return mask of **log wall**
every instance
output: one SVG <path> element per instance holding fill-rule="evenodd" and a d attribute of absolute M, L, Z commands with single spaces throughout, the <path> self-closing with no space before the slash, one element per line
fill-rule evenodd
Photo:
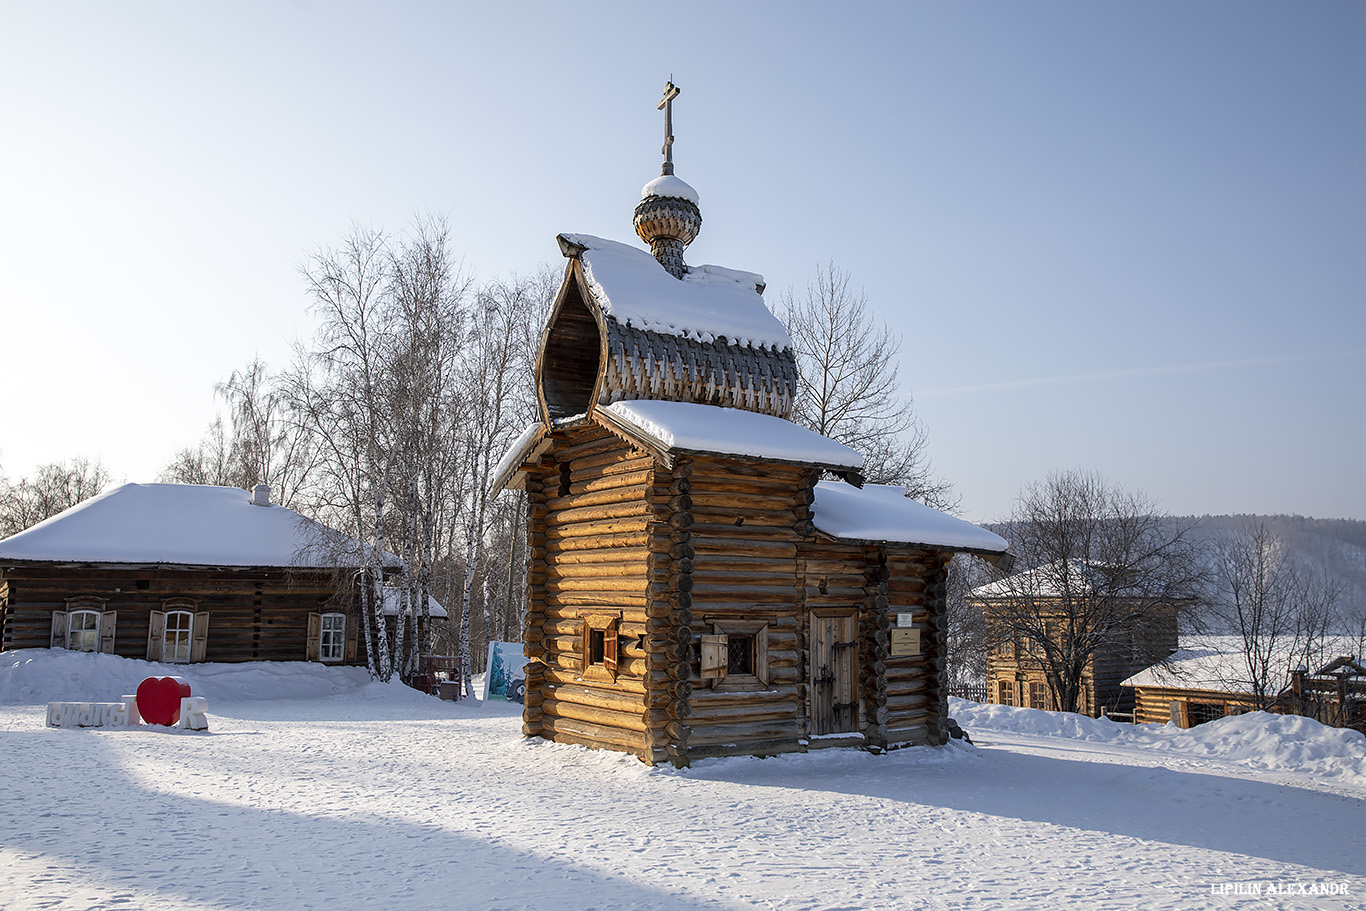
<path fill-rule="evenodd" d="M 881 748 L 902 744 L 944 742 L 946 693 L 938 686 L 944 655 L 942 616 L 947 554 L 833 540 L 815 533 L 810 510 L 818 469 L 738 458 L 676 455 L 671 466 L 594 424 L 555 431 L 546 454 L 524 467 L 530 506 L 528 604 L 524 652 L 529 659 L 523 731 L 526 735 L 629 752 L 652 764 L 726 755 L 767 755 L 846 743 Z M 850 618 L 856 712 L 841 736 L 812 736 L 812 613 Z M 742 635 L 759 628 L 766 658 L 761 673 L 701 678 L 699 636 Z M 898 613 L 912 613 L 921 632 L 922 654 L 892 659 L 888 630 Z M 617 637 L 612 657 L 593 661 L 589 634 L 614 621 Z"/>
<path fill-rule="evenodd" d="M 798 541 L 810 531 L 811 489 L 817 473 L 808 468 L 751 461 L 698 457 L 690 461 L 690 506 L 685 520 L 693 559 L 690 598 L 692 638 L 711 633 L 727 621 L 766 622 L 767 654 L 766 683 L 738 691 L 732 681 L 695 679 L 690 708 L 688 758 L 727 755 L 765 755 L 802 750 L 809 725 L 804 704 L 806 675 L 801 586 L 798 580 Z"/>
<path fill-rule="evenodd" d="M 68 598 L 91 597 L 104 600 L 104 610 L 117 612 L 113 654 L 145 660 L 151 612 L 164 610 L 167 599 L 186 599 L 195 602 L 195 610 L 211 612 L 205 661 L 234 662 L 257 660 L 305 660 L 309 613 L 338 609 L 330 606 L 335 590 L 331 574 L 277 569 L 220 569 L 198 570 L 167 568 L 124 569 L 17 566 L 4 571 L 0 586 L 0 643 L 4 649 L 50 646 L 53 611 L 68 610 Z M 348 616 L 348 625 L 354 628 L 354 616 Z"/>
<path fill-rule="evenodd" d="M 657 492 L 654 459 L 598 428 L 562 433 L 550 456 L 528 471 L 526 487 L 530 504 L 529 538 L 531 557 L 524 653 L 535 661 L 528 667 L 523 733 L 562 742 L 620 749 L 653 763 L 667 756 L 666 725 L 653 706 L 647 712 L 647 690 L 656 671 L 667 674 L 667 661 L 657 656 L 664 644 L 650 611 L 650 590 L 657 575 L 667 577 L 670 555 L 655 552 L 649 532 L 660 497 L 668 498 L 667 488 Z M 587 672 L 584 625 L 589 614 L 615 615 L 615 678 Z"/>

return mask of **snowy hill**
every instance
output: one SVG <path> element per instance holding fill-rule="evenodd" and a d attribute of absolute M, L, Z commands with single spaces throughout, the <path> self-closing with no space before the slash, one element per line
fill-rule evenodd
<path fill-rule="evenodd" d="M 1243 907 L 1360 908 L 1366 893 L 1366 856 L 1358 833 L 1366 800 L 1366 738 L 1299 720 L 1246 715 L 1188 730 L 1136 728 L 1052 713 L 954 702 L 951 709 L 978 742 L 873 755 L 854 750 L 704 761 L 687 770 L 650 769 L 628 756 L 522 739 L 518 706 L 502 703 L 445 703 L 400 686 L 375 684 L 354 670 L 299 664 L 169 667 L 105 656 L 33 650 L 0 654 L 0 735 L 6 781 L 0 792 L 0 906 L 8 911 L 137 908 L 143 911 L 297 909 L 674 909 L 1116 909 Z M 50 698 L 102 698 L 129 690 L 143 674 L 180 671 L 209 702 L 209 732 L 46 729 L 41 703 Z M 1332 890 L 1270 905 L 1216 891 L 1272 884 Z"/>

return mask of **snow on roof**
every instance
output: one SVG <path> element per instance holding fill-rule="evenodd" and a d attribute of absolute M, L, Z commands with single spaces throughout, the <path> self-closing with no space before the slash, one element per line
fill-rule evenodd
<path fill-rule="evenodd" d="M 1122 682 L 1121 686 L 1174 688 L 1252 694 L 1252 688 L 1247 679 L 1249 675 L 1239 646 L 1234 637 L 1216 637 L 1197 644 L 1189 644 L 1173 653 L 1166 663 L 1152 666 L 1133 675 Z"/>
<path fill-rule="evenodd" d="M 599 410 L 657 442 L 664 449 L 751 457 L 837 468 L 856 469 L 862 466 L 863 456 L 851 448 L 778 417 L 720 406 L 658 400 L 617 401 Z"/>
<path fill-rule="evenodd" d="M 605 313 L 627 325 L 667 335 L 673 335 L 710 343 L 723 336 L 732 344 L 762 348 L 785 349 L 793 345 L 782 323 L 769 311 L 760 294 L 765 282 L 761 275 L 715 266 L 690 266 L 682 282 L 670 275 L 649 252 L 629 245 L 582 234 L 562 234 L 561 239 L 584 250 L 579 256 L 590 292 Z"/>
<path fill-rule="evenodd" d="M 327 567 L 339 564 L 335 548 L 316 546 L 330 540 L 354 548 L 357 543 L 280 505 L 253 506 L 250 492 L 237 488 L 199 485 L 129 483 L 107 491 L 0 542 L 0 562 L 13 561 L 272 567 Z M 386 565 L 398 564 L 398 558 L 385 553 Z"/>
<path fill-rule="evenodd" d="M 1026 594 L 1036 597 L 1061 597 L 1063 593 L 1060 582 L 1064 574 L 1062 569 L 1071 567 L 1071 589 L 1074 593 L 1089 590 L 1092 574 L 1083 560 L 1064 561 L 1060 560 L 1022 573 L 1017 573 L 972 589 L 970 595 L 975 598 L 1007 598 Z"/>
<path fill-rule="evenodd" d="M 970 523 L 934 509 L 906 496 L 905 487 L 886 485 L 870 485 L 860 488 L 838 481 L 824 481 L 816 484 L 813 511 L 813 522 L 820 531 L 838 538 L 924 545 L 941 548 L 1004 553 L 1008 545 L 1003 538 Z"/>
<path fill-rule="evenodd" d="M 681 179 L 673 175 L 663 175 L 652 180 L 645 185 L 642 190 L 642 198 L 654 197 L 671 198 L 681 198 L 689 201 L 696 205 L 700 202 L 699 195 L 693 187 Z"/>
<path fill-rule="evenodd" d="M 1184 689 L 1245 694 L 1253 694 L 1251 676 L 1246 664 L 1243 641 L 1239 636 L 1205 636 L 1184 642 L 1165 663 L 1150 667 L 1133 675 L 1122 682 L 1121 686 Z M 1293 654 L 1292 643 L 1288 643 L 1272 657 L 1269 688 L 1274 694 L 1290 684 L 1290 671 L 1304 662 Z M 1333 656 L 1354 654 L 1358 643 L 1349 637 L 1328 637 L 1321 650 L 1324 655 Z"/>
<path fill-rule="evenodd" d="M 383 613 L 387 616 L 397 616 L 399 612 L 399 607 L 402 602 L 402 592 L 400 588 L 392 586 L 385 586 L 382 593 Z M 428 594 L 428 615 L 433 618 L 444 619 L 448 618 L 448 613 L 436 599 Z M 411 609 L 407 612 L 411 616 Z"/>

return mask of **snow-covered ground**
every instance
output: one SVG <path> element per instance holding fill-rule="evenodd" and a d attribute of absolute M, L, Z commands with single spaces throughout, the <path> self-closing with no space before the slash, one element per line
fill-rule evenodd
<path fill-rule="evenodd" d="M 444 703 L 400 686 L 371 683 L 362 672 L 299 664 L 176 667 L 209 702 L 210 732 L 45 728 L 43 704 L 50 700 L 107 700 L 132 691 L 144 676 L 174 669 L 105 656 L 28 650 L 0 656 L 0 909 L 27 909 L 486 909 L 1355 908 L 1366 906 L 1366 738 L 1299 719 L 1255 715 L 1231 718 L 1190 731 L 1127 727 L 1058 714 L 955 702 L 953 712 L 978 744 L 901 750 L 881 757 L 843 749 L 769 759 L 709 760 L 686 770 L 649 769 L 630 757 L 522 739 L 517 706 L 501 703 Z"/>

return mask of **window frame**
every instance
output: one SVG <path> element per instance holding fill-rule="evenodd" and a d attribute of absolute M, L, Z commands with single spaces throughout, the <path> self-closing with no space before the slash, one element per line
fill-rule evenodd
<path fill-rule="evenodd" d="M 94 653 L 114 653 L 117 611 L 105 609 L 108 599 L 92 596 L 77 596 L 66 599 L 66 609 L 52 611 L 49 647 Z M 93 615 L 96 619 L 94 629 L 80 632 L 94 632 L 93 648 L 72 648 L 71 637 L 73 615 Z"/>
<path fill-rule="evenodd" d="M 621 612 L 593 611 L 581 614 L 581 638 L 580 649 L 581 677 L 585 680 L 615 683 L 619 673 L 620 641 L 619 631 Z M 595 634 L 601 634 L 601 660 L 593 661 Z"/>
<path fill-rule="evenodd" d="M 88 606 L 79 606 L 67 611 L 66 634 L 66 643 L 64 647 L 68 650 L 96 653 L 100 653 L 100 638 L 102 611 Z M 73 636 L 77 633 L 75 620 L 86 616 L 93 620 L 93 625 L 88 629 L 84 629 L 79 632 L 90 637 L 90 648 L 84 648 L 73 644 Z"/>
<path fill-rule="evenodd" d="M 1014 707 L 1014 681 L 1003 679 L 997 680 L 998 686 L 998 694 L 999 704 Z"/>
<path fill-rule="evenodd" d="M 336 664 L 345 662 L 347 635 L 347 615 L 339 610 L 320 613 L 320 620 L 318 644 L 318 661 L 327 664 Z M 328 629 L 328 620 L 340 621 L 340 626 L 335 629 Z"/>
<path fill-rule="evenodd" d="M 701 652 L 698 675 L 716 692 L 752 692 L 767 691 L 772 688 L 769 655 L 769 620 L 740 620 L 725 618 L 703 618 L 711 627 L 712 633 L 701 636 Z M 752 674 L 729 674 L 729 650 L 732 637 L 752 639 Z"/>

